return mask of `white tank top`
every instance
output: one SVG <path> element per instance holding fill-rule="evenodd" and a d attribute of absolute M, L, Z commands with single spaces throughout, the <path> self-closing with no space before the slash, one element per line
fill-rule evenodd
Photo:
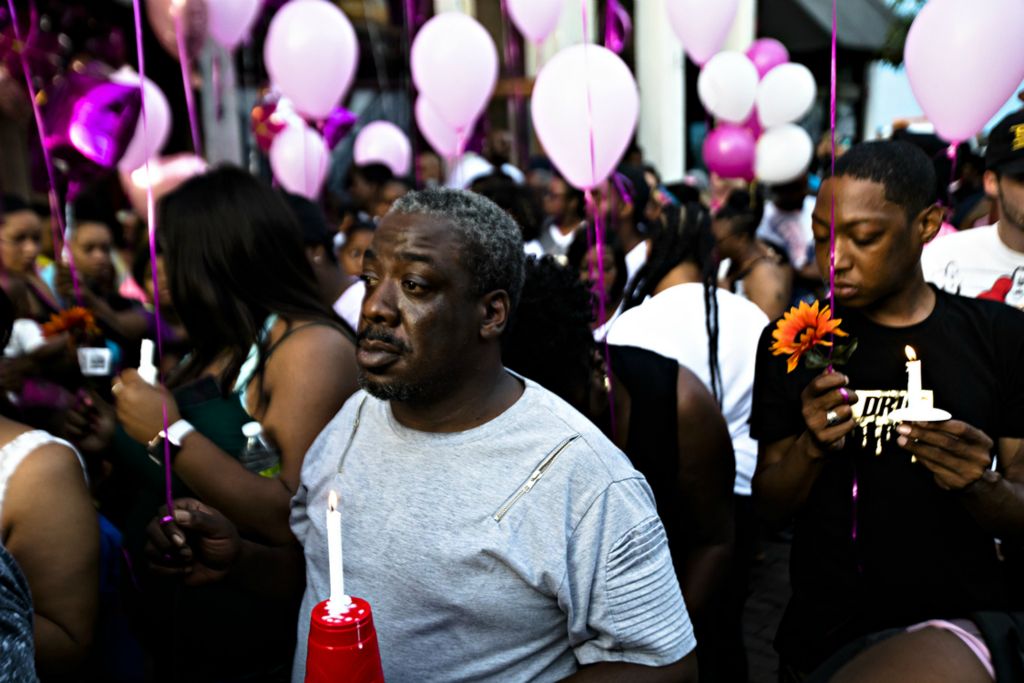
<path fill-rule="evenodd" d="M 85 464 L 80 454 L 71 444 L 54 436 L 43 430 L 34 430 L 21 434 L 0 449 L 0 510 L 1 512 L 9 480 L 22 462 L 31 454 L 41 447 L 52 444 L 62 445 L 73 451 L 83 469 L 83 476 L 85 476 Z"/>

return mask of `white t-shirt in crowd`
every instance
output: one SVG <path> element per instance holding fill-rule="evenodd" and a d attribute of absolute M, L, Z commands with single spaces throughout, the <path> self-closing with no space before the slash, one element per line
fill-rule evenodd
<path fill-rule="evenodd" d="M 449 174 L 446 184 L 449 188 L 467 189 L 478 179 L 490 175 L 495 172 L 495 166 L 478 154 L 471 152 L 467 152 L 460 159 Z M 525 184 L 525 176 L 520 169 L 509 163 L 505 163 L 500 167 L 501 172 L 508 176 L 517 184 Z"/>
<path fill-rule="evenodd" d="M 628 278 L 627 283 L 632 282 L 636 274 L 645 263 L 648 256 L 648 243 L 645 239 L 631 249 L 625 256 Z"/>
<path fill-rule="evenodd" d="M 996 225 L 966 230 L 938 238 L 926 247 L 922 255 L 921 261 L 925 279 L 948 292 L 970 297 L 1001 301 L 1024 310 L 1024 253 L 1009 248 L 1000 239 Z"/>
<path fill-rule="evenodd" d="M 722 396 L 722 411 L 730 432 L 736 459 L 736 473 L 734 492 L 739 495 L 751 495 L 751 481 L 757 461 L 757 444 L 749 434 L 749 423 L 758 339 L 769 320 L 760 308 L 746 299 L 716 287 L 719 320 L 718 351 Z M 704 320 L 704 286 L 699 283 L 688 283 L 670 287 L 620 316 L 607 337 L 608 345 L 641 348 L 674 360 L 694 373 L 711 390 L 708 341 Z"/>
<path fill-rule="evenodd" d="M 812 259 L 813 245 L 812 219 L 817 197 L 810 195 L 805 198 L 801 211 L 780 211 L 773 201 L 766 203 L 762 221 L 755 232 L 757 238 L 779 247 L 787 254 L 793 267 L 798 270 L 806 265 Z"/>
<path fill-rule="evenodd" d="M 355 283 L 349 286 L 335 302 L 333 306 L 335 313 L 351 326 L 353 330 L 358 329 L 358 325 L 361 314 L 362 303 L 365 295 L 365 284 L 361 279 Z"/>

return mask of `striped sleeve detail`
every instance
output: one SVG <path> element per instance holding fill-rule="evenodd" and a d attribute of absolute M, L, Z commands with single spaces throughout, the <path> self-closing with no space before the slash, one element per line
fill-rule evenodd
<path fill-rule="evenodd" d="M 669 551 L 666 536 L 660 520 L 655 517 L 644 521 L 623 535 L 608 552 L 606 563 L 606 585 L 608 610 L 616 628 L 616 639 L 621 649 L 660 658 L 669 655 L 678 655 L 677 660 L 694 648 L 695 643 L 692 626 L 680 590 Z"/>

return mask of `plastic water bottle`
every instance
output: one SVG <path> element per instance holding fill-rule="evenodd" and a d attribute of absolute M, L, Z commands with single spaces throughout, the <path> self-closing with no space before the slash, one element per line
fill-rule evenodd
<path fill-rule="evenodd" d="M 243 435 L 248 439 L 246 445 L 239 459 L 242 465 L 247 469 L 264 477 L 275 478 L 280 472 L 280 457 L 278 452 L 268 444 L 263 435 L 263 429 L 259 422 L 252 421 L 242 426 Z"/>

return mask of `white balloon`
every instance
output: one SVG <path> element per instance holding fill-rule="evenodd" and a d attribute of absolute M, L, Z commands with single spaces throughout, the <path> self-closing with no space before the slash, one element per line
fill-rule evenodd
<path fill-rule="evenodd" d="M 537 135 L 548 156 L 570 184 L 581 189 L 592 189 L 606 179 L 619 161 L 635 131 L 639 112 L 639 96 L 636 83 L 628 67 L 615 53 L 601 46 L 582 44 L 561 49 L 543 68 L 536 79 L 531 101 L 532 118 Z"/>
<path fill-rule="evenodd" d="M 279 9 L 271 20 L 264 44 L 264 63 L 272 82 L 282 94 L 290 98 L 298 111 L 307 116 L 318 119 L 326 118 L 339 103 L 347 92 L 355 76 L 359 55 L 359 44 L 355 30 L 346 15 L 336 6 L 326 0 L 292 0 Z"/>
<path fill-rule="evenodd" d="M 778 125 L 799 121 L 812 107 L 817 94 L 816 82 L 810 70 L 804 65 L 791 62 L 777 66 L 767 73 L 759 84 L 756 99 L 758 115 L 762 126 L 767 129 Z"/>
<path fill-rule="evenodd" d="M 364 165 L 378 163 L 385 165 L 397 176 L 405 176 L 410 172 L 412 156 L 411 144 L 405 133 L 395 124 L 385 121 L 373 121 L 364 127 L 357 136 L 354 145 L 354 160 L 357 165 Z"/>
<path fill-rule="evenodd" d="M 665 4 L 670 25 L 680 40 L 685 51 L 696 64 L 703 66 L 721 49 L 734 22 L 739 5 L 739 0 L 666 0 Z"/>
<path fill-rule="evenodd" d="M 755 104 L 758 86 L 759 76 L 755 65 L 745 54 L 734 51 L 723 51 L 711 58 L 699 74 L 697 85 L 699 98 L 707 111 L 724 121 L 737 124 L 744 123 L 749 117 Z"/>
<path fill-rule="evenodd" d="M 420 132 L 437 154 L 444 158 L 449 159 L 459 156 L 459 133 L 440 116 L 426 97 L 419 95 L 416 100 L 414 111 L 416 122 Z M 472 125 L 468 128 L 472 130 Z"/>
<path fill-rule="evenodd" d="M 418 32 L 411 47 L 410 66 L 414 83 L 421 94 L 429 99 L 435 110 L 452 128 L 464 133 L 471 133 L 470 124 L 477 120 L 490 101 L 499 73 L 498 53 L 493 39 L 488 31 L 472 17 L 456 12 L 445 12 L 430 19 Z"/>
<path fill-rule="evenodd" d="M 228 51 L 234 50 L 249 33 L 258 16 L 263 4 L 262 0 L 206 0 L 207 28 L 211 37 Z"/>
<path fill-rule="evenodd" d="M 808 133 L 796 124 L 789 123 L 774 127 L 764 132 L 758 140 L 756 149 L 755 172 L 758 179 L 767 184 L 781 184 L 795 180 L 808 170 L 813 154 L 813 143 Z"/>
<path fill-rule="evenodd" d="M 522 34 L 535 44 L 540 44 L 554 31 L 557 26 L 565 5 L 565 0 L 508 0 L 507 9 L 510 20 Z"/>
<path fill-rule="evenodd" d="M 329 170 L 330 152 L 322 136 L 304 123 L 291 123 L 275 137 L 269 151 L 269 161 L 275 177 L 282 187 L 291 193 L 301 195 L 315 201 L 318 197 Z"/>
<path fill-rule="evenodd" d="M 143 132 L 143 118 L 141 112 L 131 141 L 118 163 L 118 168 L 123 171 L 130 172 L 142 166 L 147 160 L 156 158 L 160 153 L 167 142 L 171 126 L 171 113 L 168 100 L 160 88 L 147 77 L 144 82 L 143 95 L 146 116 L 145 121 L 146 136 Z M 139 74 L 129 67 L 125 66 L 109 76 L 113 82 L 125 85 L 139 85 Z"/>

